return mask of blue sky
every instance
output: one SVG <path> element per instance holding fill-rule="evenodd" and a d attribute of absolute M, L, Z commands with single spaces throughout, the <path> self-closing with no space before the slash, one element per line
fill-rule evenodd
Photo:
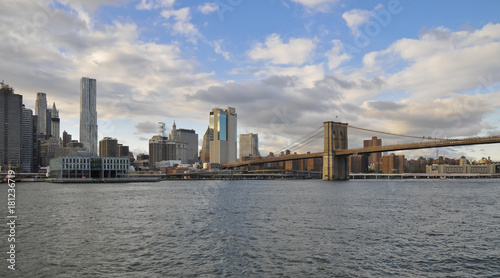
<path fill-rule="evenodd" d="M 178 0 L 88 0 L 19 1 L 9 0 L 0 2 L 0 24 L 6 38 L 0 44 L 0 78 L 24 96 L 26 107 L 34 109 L 36 92 L 46 92 L 50 107 L 54 101 L 60 110 L 62 128 L 78 139 L 79 109 L 79 80 L 83 75 L 97 79 L 98 95 L 99 139 L 110 136 L 129 146 L 134 153 L 147 152 L 149 138 L 155 134 L 157 122 L 164 121 L 169 128 L 175 119 L 178 128 L 195 129 L 201 140 L 208 124 L 208 113 L 213 108 L 236 107 L 239 133 L 259 133 L 261 155 L 276 150 L 310 132 L 327 120 L 341 120 L 352 125 L 402 134 L 451 138 L 500 134 L 500 24 L 498 19 L 499 1 L 437 1 L 253 0 L 182 1 Z M 500 161 L 500 147 L 492 145 L 441 149 L 439 153 L 453 157 L 464 155 L 476 160 L 486 155 Z M 349 144 L 358 147 L 363 140 L 377 135 L 352 131 Z M 408 156 L 435 156 L 435 150 L 408 151 Z M 405 139 L 380 136 L 385 143 L 399 143 Z M 316 144 L 300 151 L 321 150 L 321 141 Z"/>

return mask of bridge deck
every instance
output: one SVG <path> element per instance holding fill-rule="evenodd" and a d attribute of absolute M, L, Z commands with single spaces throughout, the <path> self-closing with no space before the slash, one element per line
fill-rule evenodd
<path fill-rule="evenodd" d="M 360 154 L 392 151 L 409 150 L 431 148 L 442 147 L 459 146 L 468 145 L 487 144 L 500 143 L 500 136 L 493 136 L 489 137 L 479 137 L 460 139 L 451 139 L 435 141 L 415 143 L 400 144 L 384 146 L 379 146 L 363 148 L 338 150 L 334 151 L 336 155 L 345 155 Z M 317 152 L 319 153 L 296 154 L 262 158 L 257 160 L 243 161 L 222 164 L 222 167 L 229 168 L 252 165 L 262 164 L 276 162 L 305 159 L 323 157 L 324 152 Z"/>

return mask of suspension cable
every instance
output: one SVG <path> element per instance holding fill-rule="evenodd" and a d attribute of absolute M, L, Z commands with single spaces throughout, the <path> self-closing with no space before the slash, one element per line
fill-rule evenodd
<path fill-rule="evenodd" d="M 292 146 L 302 143 L 308 140 L 313 136 L 315 136 L 319 133 L 322 133 L 323 131 L 319 129 L 323 129 L 324 126 L 322 125 L 311 132 L 291 143 L 282 148 L 275 152 L 275 154 L 279 154 L 281 151 L 286 150 L 292 148 Z"/>
<path fill-rule="evenodd" d="M 393 133 L 380 131 L 370 129 L 362 128 L 350 125 L 348 125 L 348 127 L 360 130 L 378 133 L 389 135 L 398 136 L 403 137 L 420 139 L 427 140 L 445 140 L 447 139 L 440 138 L 436 138 L 421 136 L 419 136 L 405 135 Z"/>

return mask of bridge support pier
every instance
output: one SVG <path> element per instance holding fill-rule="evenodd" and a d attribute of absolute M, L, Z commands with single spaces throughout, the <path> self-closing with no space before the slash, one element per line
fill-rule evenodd
<path fill-rule="evenodd" d="M 336 150 L 348 149 L 347 123 L 329 121 L 324 123 L 324 142 L 323 165 L 323 181 L 330 181 L 349 180 L 348 156 L 344 155 L 339 156 L 335 154 Z"/>

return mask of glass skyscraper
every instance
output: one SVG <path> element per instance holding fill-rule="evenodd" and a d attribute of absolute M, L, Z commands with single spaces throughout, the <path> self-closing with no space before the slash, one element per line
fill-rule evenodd
<path fill-rule="evenodd" d="M 226 109 L 213 108 L 210 114 L 209 136 L 210 144 L 210 163 L 224 163 L 235 162 L 237 159 L 237 116 L 235 108 L 229 107 Z"/>

